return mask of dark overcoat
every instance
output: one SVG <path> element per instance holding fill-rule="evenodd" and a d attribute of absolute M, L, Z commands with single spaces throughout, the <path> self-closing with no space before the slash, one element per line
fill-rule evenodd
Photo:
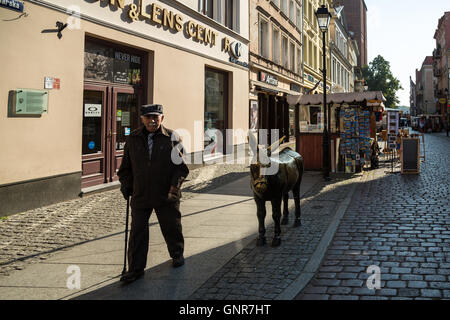
<path fill-rule="evenodd" d="M 160 129 L 153 136 L 152 154 L 150 159 L 149 155 L 148 138 L 148 132 L 144 126 L 133 131 L 127 138 L 124 150 L 124 154 L 121 165 L 118 172 L 119 179 L 122 186 L 132 191 L 131 207 L 135 209 L 154 208 L 164 204 L 167 200 L 169 190 L 171 185 L 175 186 L 179 186 L 180 179 L 184 180 L 189 173 L 189 169 L 180 154 L 181 150 L 180 138 L 178 134 L 172 130 L 166 128 L 161 125 Z M 172 160 L 172 151 L 174 147 L 175 163 Z"/>

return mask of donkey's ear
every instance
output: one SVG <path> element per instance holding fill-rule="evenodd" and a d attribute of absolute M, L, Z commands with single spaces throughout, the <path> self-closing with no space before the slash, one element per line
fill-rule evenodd
<path fill-rule="evenodd" d="M 258 143 L 256 138 L 253 133 L 249 130 L 248 132 L 249 144 L 252 151 L 256 153 L 256 152 L 258 148 Z"/>
<path fill-rule="evenodd" d="M 259 152 L 258 143 L 257 139 L 252 131 L 249 130 L 248 133 L 249 142 L 249 146 L 253 154 L 252 163 L 254 160 L 256 155 L 256 162 L 259 163 Z"/>

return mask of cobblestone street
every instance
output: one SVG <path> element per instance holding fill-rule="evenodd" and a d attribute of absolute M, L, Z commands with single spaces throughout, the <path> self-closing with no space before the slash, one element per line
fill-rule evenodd
<path fill-rule="evenodd" d="M 282 226 L 282 245 L 274 248 L 269 245 L 273 234 L 273 224 L 266 224 L 268 245 L 257 248 L 255 238 L 228 258 L 196 286 L 186 297 L 193 300 L 223 299 L 228 300 L 327 299 L 450 299 L 450 220 L 449 179 L 450 139 L 443 134 L 427 134 L 425 138 L 426 146 L 426 161 L 421 163 L 421 175 L 401 175 L 399 165 L 395 167 L 392 175 L 390 162 L 382 161 L 380 168 L 351 176 L 337 175 L 328 183 L 318 179 L 301 195 L 302 227 L 292 228 L 293 212 L 288 226 Z M 124 233 L 125 202 L 117 189 L 99 193 L 10 216 L 0 220 L 0 277 L 7 281 L 9 274 L 26 273 L 28 265 L 53 258 L 53 254 L 76 247 L 81 244 Z M 183 200 L 195 201 L 197 193 L 208 193 L 218 187 L 248 175 L 247 165 L 214 165 L 192 171 L 184 187 Z M 379 266 L 381 274 L 380 289 L 369 289 L 366 284 L 370 275 L 366 269 L 372 265 Z M 147 281 L 152 281 L 159 271 L 153 269 L 148 271 Z M 177 278 L 169 276 L 162 281 L 172 281 L 178 286 Z M 114 288 L 104 287 L 99 293 L 112 292 Z M 267 215 L 271 219 L 271 208 L 267 203 Z M 322 174 L 309 172 L 309 176 Z M 188 259 L 186 270 L 191 266 Z M 206 211 L 200 208 L 195 213 Z M 250 224 L 256 224 L 256 218 Z"/>
<path fill-rule="evenodd" d="M 421 163 L 421 175 L 412 175 L 390 174 L 390 163 L 364 177 L 365 183 L 357 190 L 347 211 L 342 220 L 320 268 L 310 283 L 296 298 L 301 300 L 318 299 L 353 299 L 450 299 L 450 138 L 442 134 L 425 134 L 426 152 L 426 161 Z M 367 268 L 373 265 L 380 267 L 381 275 L 381 289 L 368 289 L 366 282 L 373 273 L 367 273 Z M 399 171 L 398 166 L 394 171 Z"/>

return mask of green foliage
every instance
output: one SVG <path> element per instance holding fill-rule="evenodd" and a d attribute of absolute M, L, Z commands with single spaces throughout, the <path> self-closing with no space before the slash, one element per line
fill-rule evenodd
<path fill-rule="evenodd" d="M 395 108 L 398 103 L 400 102 L 396 94 L 397 90 L 403 89 L 398 79 L 394 77 L 390 69 L 390 63 L 384 59 L 381 55 L 379 55 L 371 61 L 368 66 L 364 66 L 362 69 L 363 76 L 365 79 L 369 91 L 382 91 L 382 92 L 386 99 L 385 106 L 388 108 Z"/>

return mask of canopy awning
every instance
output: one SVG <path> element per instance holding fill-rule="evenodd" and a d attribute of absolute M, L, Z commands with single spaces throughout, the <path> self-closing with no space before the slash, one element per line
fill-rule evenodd
<path fill-rule="evenodd" d="M 386 100 L 381 91 L 369 91 L 365 92 L 339 93 L 327 94 L 327 103 L 339 104 L 348 103 L 348 104 L 365 102 L 376 103 L 380 104 Z M 287 95 L 287 101 L 289 105 L 294 105 L 298 104 L 303 105 L 319 105 L 323 104 L 323 94 L 317 94 L 307 95 L 302 94 L 298 95 Z"/>

